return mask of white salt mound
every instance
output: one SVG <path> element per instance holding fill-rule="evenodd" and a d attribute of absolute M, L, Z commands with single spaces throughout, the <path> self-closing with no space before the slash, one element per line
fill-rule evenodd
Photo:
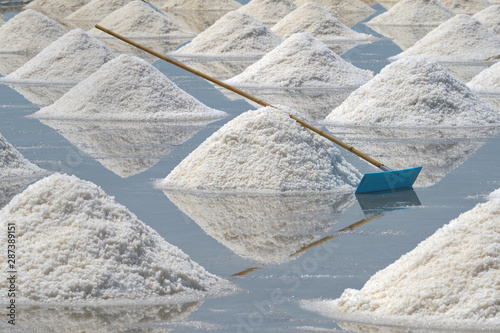
<path fill-rule="evenodd" d="M 460 14 L 455 16 L 439 25 L 409 49 L 389 59 L 398 59 L 405 56 L 418 55 L 427 56 L 439 61 L 488 61 L 500 59 L 500 37 L 491 31 L 474 18 L 464 14 Z"/>
<path fill-rule="evenodd" d="M 25 8 L 34 8 L 38 7 L 54 9 L 55 8 L 74 8 L 81 7 L 91 1 L 89 0 L 63 0 L 65 1 L 57 0 L 34 0 L 25 6 Z"/>
<path fill-rule="evenodd" d="M 192 0 L 188 1 L 184 0 L 167 0 L 162 2 L 164 3 L 161 9 L 170 10 L 168 9 L 181 10 L 225 10 L 229 11 L 238 9 L 242 5 L 234 0 Z"/>
<path fill-rule="evenodd" d="M 500 5 L 492 5 L 481 11 L 472 16 L 495 33 L 500 35 Z"/>
<path fill-rule="evenodd" d="M 486 8 L 492 4 L 487 0 L 439 0 L 442 4 L 449 8 L 457 14 L 465 14 L 472 15 Z"/>
<path fill-rule="evenodd" d="M 444 6 L 437 0 L 400 0 L 396 5 L 385 12 L 369 21 L 368 24 L 400 25 L 438 25 L 456 15 L 455 13 L 448 8 Z"/>
<path fill-rule="evenodd" d="M 472 327 L 476 330 L 499 327 L 500 323 L 499 297 L 500 293 L 500 206 L 499 189 L 491 194 L 488 202 L 477 205 L 437 231 L 431 236 L 419 244 L 416 248 L 370 278 L 361 290 L 346 289 L 340 298 L 323 304 L 331 311 L 376 317 L 379 324 L 382 320 L 400 324 L 421 324 L 439 326 Z"/>
<path fill-rule="evenodd" d="M 338 190 L 342 188 L 352 189 L 360 180 L 360 173 L 341 156 L 339 151 L 332 143 L 303 127 L 285 113 L 272 107 L 267 107 L 244 113 L 229 122 L 207 139 L 178 165 L 166 178 L 158 182 L 157 187 L 166 189 L 205 191 L 269 192 Z"/>
<path fill-rule="evenodd" d="M 500 93 L 500 61 L 490 67 L 484 70 L 474 77 L 467 85 L 470 89 L 476 92 L 483 93 Z"/>
<path fill-rule="evenodd" d="M 16 223 L 17 229 L 23 231 L 18 234 L 18 255 L 22 259 L 17 267 L 19 278 L 16 282 L 24 300 L 45 302 L 114 299 L 136 299 L 169 295 L 185 291 L 206 291 L 220 280 L 194 262 L 178 248 L 168 243 L 155 231 L 145 224 L 96 185 L 73 176 L 54 174 L 37 182 L 12 199 L 10 203 L 0 211 L 0 219 L 5 229 L 8 223 Z"/>
<path fill-rule="evenodd" d="M 174 121 L 219 119 L 225 117 L 226 113 L 206 106 L 178 87 L 157 69 L 142 59 L 122 54 L 105 64 L 98 70 L 75 86 L 52 105 L 43 108 L 32 116 L 39 118 L 102 120 L 135 120 L 139 121 L 168 120 Z"/>
<path fill-rule="evenodd" d="M 26 159 L 0 134 L 0 181 L 9 181 L 21 178 L 30 178 L 39 176 L 46 172 Z"/>
<path fill-rule="evenodd" d="M 93 0 L 88 3 L 69 15 L 64 19 L 69 20 L 83 20 L 98 21 L 104 19 L 108 15 L 129 3 L 132 0 Z"/>
<path fill-rule="evenodd" d="M 38 52 L 60 37 L 65 34 L 65 30 L 57 23 L 43 14 L 31 9 L 27 9 L 17 14 L 0 28 L 0 50 L 10 52 Z"/>
<path fill-rule="evenodd" d="M 239 8 L 238 11 L 244 12 L 261 21 L 265 23 L 275 23 L 297 8 L 296 4 L 291 0 L 252 0 L 245 5 Z"/>
<path fill-rule="evenodd" d="M 363 2 L 359 0 L 314 0 L 314 1 L 328 10 L 336 17 L 340 19 L 343 15 L 350 14 L 362 14 L 368 16 L 375 12 L 375 10 Z M 295 0 L 294 2 L 299 6 L 302 6 L 306 2 L 311 0 Z"/>
<path fill-rule="evenodd" d="M 292 12 L 287 15 L 272 27 L 271 31 L 282 37 L 286 38 L 295 33 L 304 32 L 308 33 L 313 36 L 324 41 L 353 40 L 364 40 L 374 38 L 372 36 L 357 32 L 349 28 L 332 15 L 329 11 L 316 3 L 308 1 Z"/>
<path fill-rule="evenodd" d="M 260 56 L 270 51 L 280 44 L 281 38 L 271 31 L 260 21 L 247 14 L 237 11 L 233 11 L 226 14 L 218 20 L 211 26 L 194 38 L 191 42 L 170 54 L 177 55 L 212 56 L 239 57 L 251 57 Z"/>
<path fill-rule="evenodd" d="M 114 58 L 114 54 L 99 40 L 89 35 L 81 29 L 74 29 L 64 35 L 49 45 L 28 62 L 14 72 L 8 75 L 5 79 L 14 80 L 55 81 L 80 81 L 87 77 L 98 69 L 105 63 Z"/>
<path fill-rule="evenodd" d="M 258 61 L 251 65 L 242 73 L 226 81 L 230 85 L 261 87 L 333 87 L 349 88 L 357 87 L 365 83 L 372 78 L 373 73 L 356 67 L 344 60 L 336 54 L 322 42 L 306 33 L 297 33 L 288 38 Z"/>
<path fill-rule="evenodd" d="M 157 11 L 143 1 L 137 0 L 133 0 L 121 8 L 114 11 L 99 22 L 99 25 L 122 35 L 132 38 L 155 38 L 178 37 L 185 37 L 192 36 L 192 33 L 185 31 L 165 15 Z M 98 37 L 115 38 L 96 28 L 92 28 L 89 33 Z"/>
<path fill-rule="evenodd" d="M 325 123 L 339 125 L 404 127 L 433 126 L 441 127 L 460 126 L 491 126 L 500 124 L 500 113 L 483 101 L 464 84 L 452 76 L 440 65 L 434 60 L 423 57 L 407 57 L 388 65 L 370 81 L 356 90 L 339 106 L 326 117 Z"/>

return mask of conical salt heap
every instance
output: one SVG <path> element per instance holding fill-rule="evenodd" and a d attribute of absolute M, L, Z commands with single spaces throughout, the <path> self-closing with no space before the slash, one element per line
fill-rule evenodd
<path fill-rule="evenodd" d="M 273 24 L 277 22 L 291 12 L 298 8 L 292 0 L 252 0 L 245 5 L 239 8 L 238 11 L 244 12 L 261 21 L 265 24 Z"/>
<path fill-rule="evenodd" d="M 360 86 L 372 78 L 373 72 L 360 69 L 349 63 L 333 52 L 322 42 L 306 33 L 297 33 L 288 38 L 258 61 L 251 65 L 242 73 L 226 81 L 229 84 L 233 85 L 259 87 L 284 87 L 288 88 L 303 87 L 330 87 L 351 88 Z"/>
<path fill-rule="evenodd" d="M 313 0 L 317 3 L 323 7 L 331 12 L 335 17 L 348 26 L 353 26 L 346 21 L 351 21 L 348 16 L 353 16 L 358 19 L 351 23 L 356 23 L 364 18 L 369 16 L 376 12 L 375 10 L 363 2 L 359 0 Z M 302 6 L 306 2 L 311 0 L 295 0 L 296 6 Z"/>
<path fill-rule="evenodd" d="M 439 127 L 462 126 L 491 126 L 500 124 L 500 113 L 492 108 L 471 91 L 467 86 L 452 76 L 440 65 L 434 60 L 423 57 L 406 57 L 387 66 L 370 81 L 356 90 L 338 107 L 331 112 L 325 119 L 325 123 L 339 125 L 405 127 L 413 127 L 424 126 Z"/>
<path fill-rule="evenodd" d="M 194 262 L 178 248 L 168 243 L 155 231 L 145 224 L 96 185 L 73 176 L 54 174 L 37 182 L 15 197 L 0 212 L 0 220 L 6 230 L 8 223 L 15 223 L 19 231 L 17 238 L 19 255 L 22 259 L 16 267 L 20 275 L 15 287 L 21 291 L 19 297 L 27 301 L 51 302 L 89 300 L 154 298 L 186 291 L 206 291 L 222 281 Z M 6 267 L 6 259 L 2 256 L 2 265 Z M 7 283 L 6 279 L 1 284 L 5 290 Z M 6 235 L 3 240 L 6 244 Z"/>
<path fill-rule="evenodd" d="M 170 54 L 177 55 L 206 56 L 241 57 L 250 57 L 260 56 L 270 51 L 280 44 L 281 38 L 269 30 L 263 23 L 249 15 L 238 11 L 233 11 L 226 14 L 204 31 L 195 37 L 191 42 Z"/>
<path fill-rule="evenodd" d="M 209 10 L 213 10 L 220 11 L 218 10 L 228 11 L 235 10 L 241 7 L 241 4 L 233 0 L 192 0 L 188 1 L 182 0 L 167 0 L 163 2 L 162 10 Z"/>
<path fill-rule="evenodd" d="M 492 329 L 497 330 L 500 324 L 499 296 L 500 292 L 500 188 L 489 195 L 489 201 L 477 205 L 472 209 L 452 220 L 395 262 L 371 277 L 361 290 L 346 289 L 340 298 L 330 301 L 314 301 L 304 304 L 306 308 L 321 312 L 325 315 L 336 316 L 337 320 L 345 315 L 363 322 L 375 322 L 379 325 L 402 325 L 415 327 L 450 328 L 479 331 Z"/>
<path fill-rule="evenodd" d="M 491 30 L 498 35 L 500 32 L 500 5 L 492 5 L 481 11 L 472 16 L 476 19 Z"/>
<path fill-rule="evenodd" d="M 197 100 L 179 88 L 157 69 L 142 59 L 125 55 L 120 55 L 107 63 L 87 78 L 79 83 L 53 104 L 43 108 L 32 116 L 39 118 L 67 119 L 106 120 L 132 120 L 139 121 L 170 120 L 174 121 L 219 119 L 225 117 L 226 113 L 208 107 Z"/>
<path fill-rule="evenodd" d="M 443 4 L 457 14 L 462 14 L 473 15 L 478 12 L 486 8 L 492 4 L 487 0 L 438 0 Z"/>
<path fill-rule="evenodd" d="M 25 159 L 0 133 L 0 182 L 17 178 L 30 178 L 39 176 L 47 172 Z"/>
<path fill-rule="evenodd" d="M 99 21 L 103 19 L 114 11 L 119 9 L 127 4 L 133 0 L 93 0 L 88 3 L 72 13 L 65 18 L 67 20 L 80 20 Z"/>
<path fill-rule="evenodd" d="M 13 80 L 56 81 L 81 81 L 97 70 L 105 63 L 114 58 L 114 54 L 99 40 L 89 35 L 84 31 L 80 29 L 74 29 L 64 35 L 49 45 L 24 65 L 6 77 L 6 79 Z"/>
<path fill-rule="evenodd" d="M 369 21 L 367 24 L 400 25 L 438 25 L 456 15 L 455 13 L 448 8 L 444 6 L 437 0 L 400 0 L 398 3 L 387 11 Z"/>
<path fill-rule="evenodd" d="M 484 70 L 474 77 L 467 85 L 470 89 L 476 92 L 483 93 L 492 93 L 496 94 L 500 93 L 500 61 L 490 67 Z"/>
<path fill-rule="evenodd" d="M 57 23 L 43 14 L 31 9 L 27 9 L 17 14 L 0 28 L 0 51 L 5 52 L 38 52 L 60 37 L 64 35 L 66 31 Z"/>
<path fill-rule="evenodd" d="M 405 56 L 420 55 L 430 57 L 438 61 L 490 61 L 500 59 L 500 37 L 491 31 L 475 19 L 467 15 L 461 14 L 455 16 L 441 24 L 410 48 L 403 52 L 389 59 L 398 59 Z"/>
<path fill-rule="evenodd" d="M 309 1 L 287 15 L 272 27 L 271 31 L 284 38 L 288 37 L 295 33 L 304 32 L 308 33 L 314 37 L 324 41 L 355 40 L 365 40 L 374 38 L 372 36 L 356 32 L 345 25 L 336 18 L 326 9 L 314 2 Z"/>
<path fill-rule="evenodd" d="M 323 191 L 354 188 L 360 180 L 360 173 L 341 156 L 337 148 L 330 142 L 300 125 L 286 113 L 271 106 L 244 113 L 226 124 L 206 140 L 177 166 L 166 178 L 158 182 L 157 187 L 164 189 L 205 191 L 270 192 L 297 191 Z"/>
<path fill-rule="evenodd" d="M 165 15 L 157 11 L 147 4 L 139 0 L 133 0 L 121 8 L 114 11 L 99 22 L 99 25 L 104 27 L 124 36 L 132 38 L 156 38 L 179 37 L 186 37 L 194 35 L 182 29 Z M 104 32 L 93 27 L 88 33 L 100 37 L 105 37 L 114 38 Z"/>

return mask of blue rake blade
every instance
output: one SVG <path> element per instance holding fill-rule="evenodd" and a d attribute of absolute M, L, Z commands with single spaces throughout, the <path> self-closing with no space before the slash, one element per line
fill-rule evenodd
<path fill-rule="evenodd" d="M 382 172 L 370 173 L 365 174 L 362 179 L 355 192 L 356 193 L 363 193 L 387 191 L 412 187 L 412 186 L 417 178 L 422 167 L 421 166 L 413 168 L 400 170 L 394 170 Z"/>

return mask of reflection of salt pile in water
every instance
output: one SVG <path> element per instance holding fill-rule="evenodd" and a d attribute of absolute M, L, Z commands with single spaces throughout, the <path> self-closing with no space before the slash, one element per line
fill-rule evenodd
<path fill-rule="evenodd" d="M 65 138 L 79 149 L 92 157 L 109 170 L 123 178 L 129 177 L 144 171 L 156 164 L 162 158 L 166 156 L 177 146 L 188 140 L 198 132 L 204 124 L 198 123 L 190 125 L 186 124 L 164 123 L 134 122 L 117 123 L 113 122 L 64 121 L 52 120 L 41 120 L 44 124 L 56 130 Z"/>
<path fill-rule="evenodd" d="M 50 81 L 79 81 L 87 77 L 103 65 L 114 57 L 113 53 L 101 42 L 95 38 L 90 36 L 84 31 L 80 29 L 74 29 L 61 37 L 49 45 L 28 62 L 20 68 L 6 77 L 7 80 Z"/>
<path fill-rule="evenodd" d="M 500 58 L 500 37 L 495 34 L 475 19 L 467 15 L 462 14 L 455 16 L 441 24 L 429 33 L 412 47 L 389 59 L 398 59 L 402 57 L 414 55 L 420 55 L 427 56 L 439 61 L 488 61 Z"/>
<path fill-rule="evenodd" d="M 423 57 L 406 57 L 386 66 L 380 73 L 367 83 L 356 90 L 338 107 L 326 117 L 325 122 L 330 124 L 368 126 L 407 127 L 429 126 L 434 127 L 465 126 L 490 126 L 500 124 L 500 113 L 485 103 L 465 85 L 452 76 L 440 65 L 434 60 Z"/>
<path fill-rule="evenodd" d="M 60 98 L 70 90 L 75 84 L 56 84 L 52 85 L 42 84 L 28 84 L 24 83 L 18 84 L 10 84 L 9 82 L 8 86 L 15 90 L 20 94 L 27 100 L 32 103 L 39 106 L 46 106 L 52 104 Z"/>
<path fill-rule="evenodd" d="M 500 94 L 500 62 L 497 63 L 488 68 L 481 72 L 470 81 L 467 85 L 470 88 L 474 91 L 480 93 L 487 93 Z"/>
<path fill-rule="evenodd" d="M 444 6 L 438 0 L 401 0 L 396 5 L 380 15 L 367 22 L 368 25 L 374 24 L 395 25 L 438 25 L 456 15 L 451 10 Z"/>
<path fill-rule="evenodd" d="M 167 10 L 171 9 L 180 10 L 226 10 L 228 11 L 237 9 L 242 6 L 237 2 L 233 0 L 192 0 L 188 1 L 182 0 L 165 0 L 167 1 L 162 1 L 164 6 L 160 9 Z"/>
<path fill-rule="evenodd" d="M 244 113 L 229 122 L 207 139 L 187 157 L 164 179 L 157 184 L 161 188 L 190 190 L 223 191 L 262 191 L 266 192 L 335 190 L 341 188 L 352 189 L 360 180 L 360 173 L 343 158 L 337 148 L 327 140 L 301 126 L 286 113 L 271 107 L 267 107 Z"/>
<path fill-rule="evenodd" d="M 0 28 L 0 50 L 3 52 L 38 52 L 60 37 L 65 34 L 65 30 L 56 22 L 44 15 L 34 10 L 29 9 L 23 11 L 16 15 Z"/>
<path fill-rule="evenodd" d="M 500 322 L 500 308 L 498 304 L 500 273 L 500 229 L 498 223 L 500 216 L 500 189 L 490 194 L 488 202 L 479 204 L 450 222 L 418 245 L 415 249 L 404 255 L 395 262 L 371 277 L 361 290 L 346 289 L 340 298 L 332 301 L 309 302 L 308 308 L 338 318 L 344 315 L 352 320 L 381 324 L 386 323 L 396 325 L 453 328 L 478 330 L 487 329 L 498 329 Z"/>
<path fill-rule="evenodd" d="M 271 50 L 281 43 L 281 38 L 276 35 L 272 32 L 261 22 L 247 14 L 233 11 L 226 14 L 211 26 L 197 36 L 188 44 L 171 53 L 172 55 L 191 56 L 233 57 L 253 57 L 260 56 Z"/>
<path fill-rule="evenodd" d="M 178 37 L 183 38 L 192 36 L 192 34 L 182 29 L 165 15 L 157 11 L 147 4 L 139 0 L 133 0 L 121 8 L 114 11 L 99 22 L 99 25 L 111 30 L 119 34 L 132 38 L 171 38 Z M 96 28 L 92 28 L 89 33 L 98 37 L 115 38 Z"/>
<path fill-rule="evenodd" d="M 206 291 L 218 283 L 219 278 L 207 272 L 178 248 L 166 242 L 158 233 L 142 222 L 133 214 L 93 183 L 81 180 L 74 176 L 54 174 L 31 185 L 0 211 L 0 219 L 6 228 L 8 223 L 14 222 L 22 232 L 18 234 L 19 256 L 24 259 L 17 267 L 20 276 L 16 286 L 22 291 L 20 299 L 43 302 L 58 301 L 153 298 L 188 291 Z"/>
<path fill-rule="evenodd" d="M 197 100 L 179 88 L 157 69 L 140 58 L 124 55 L 120 55 L 102 66 L 101 68 L 75 86 L 67 93 L 53 104 L 43 108 L 32 116 L 39 118 L 101 120 L 137 120 L 141 121 L 160 120 L 192 121 L 197 120 L 219 119 L 225 117 L 226 113 L 208 107 Z"/>
<path fill-rule="evenodd" d="M 317 3 L 332 13 L 335 17 L 348 26 L 351 26 L 372 14 L 376 12 L 375 10 L 366 4 L 359 0 L 313 0 Z M 302 5 L 311 0 L 295 0 L 295 2 L 298 6 L 302 6 Z"/>
<path fill-rule="evenodd" d="M 401 25 L 394 25 L 370 24 L 369 27 L 376 32 L 390 39 L 398 46 L 403 50 L 405 50 L 411 47 L 425 36 L 436 27 L 434 26 L 423 26 L 409 25 L 405 26 Z"/>
<path fill-rule="evenodd" d="M 325 196 L 316 194 L 308 195 L 222 195 L 209 196 L 178 192 L 164 191 L 168 198 L 182 211 L 201 227 L 205 232 L 238 255 L 243 257 L 252 259 L 264 264 L 285 262 L 294 259 L 292 255 L 305 246 L 320 238 L 321 233 L 331 228 L 340 214 L 355 202 L 354 195 L 350 192 L 340 192 Z"/>
<path fill-rule="evenodd" d="M 64 19 L 69 20 L 83 20 L 98 21 L 104 19 L 108 15 L 129 3 L 132 0 L 93 0 L 88 3 L 69 15 Z"/>
<path fill-rule="evenodd" d="M 481 11 L 473 15 L 473 18 L 477 19 L 477 20 L 497 34 L 500 34 L 500 5 L 492 5 Z"/>
<path fill-rule="evenodd" d="M 465 14 L 472 15 L 486 8 L 492 4 L 487 0 L 439 0 L 442 4 L 449 8 L 454 12 L 458 14 Z"/>
<path fill-rule="evenodd" d="M 322 42 L 306 33 L 297 33 L 288 38 L 278 46 L 255 63 L 251 65 L 242 73 L 226 81 L 228 84 L 241 86 L 262 87 L 317 87 L 330 87 L 351 88 L 358 87 L 372 78 L 372 72 L 360 69 L 344 60 L 333 52 Z"/>
<path fill-rule="evenodd" d="M 274 24 L 291 12 L 298 8 L 292 0 L 252 0 L 245 5 L 239 8 L 238 11 L 244 12 L 261 21 L 265 24 Z"/>
<path fill-rule="evenodd" d="M 198 34 L 202 32 L 214 24 L 218 20 L 228 12 L 227 10 L 172 10 L 164 9 L 166 15 L 182 28 L 193 33 Z"/>
<path fill-rule="evenodd" d="M 199 59 L 195 58 L 186 58 L 183 63 L 201 72 L 213 77 L 217 78 L 221 80 L 228 79 L 243 72 L 248 66 L 252 65 L 256 61 L 252 60 L 224 59 L 226 60 L 203 58 Z M 223 94 L 229 91 L 226 89 L 221 89 Z M 221 86 L 215 85 L 218 90 Z"/>
<path fill-rule="evenodd" d="M 270 29 L 279 36 L 286 38 L 295 33 L 301 32 L 305 32 L 323 41 L 341 41 L 364 40 L 373 39 L 373 36 L 357 32 L 347 27 L 336 18 L 326 9 L 314 2 L 308 1 L 298 8 L 284 17 Z"/>

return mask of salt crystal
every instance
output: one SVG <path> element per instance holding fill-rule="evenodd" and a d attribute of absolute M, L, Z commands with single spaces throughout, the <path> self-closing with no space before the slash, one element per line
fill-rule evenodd
<path fill-rule="evenodd" d="M 405 51 L 389 59 L 392 60 L 407 56 L 418 55 L 427 56 L 439 61 L 489 61 L 500 58 L 500 37 L 491 31 L 474 18 L 464 14 L 459 14 L 444 22 L 430 32 L 413 46 Z"/>
<path fill-rule="evenodd" d="M 486 8 L 492 4 L 487 0 L 440 0 L 441 3 L 450 9 L 457 14 L 465 14 L 472 15 Z"/>
<path fill-rule="evenodd" d="M 337 313 L 337 318 L 343 314 L 355 315 L 358 320 L 375 321 L 379 324 L 425 326 L 479 330 L 486 329 L 498 329 L 500 322 L 500 309 L 498 304 L 500 289 L 500 250 L 500 202 L 497 189 L 491 196 L 488 202 L 479 204 L 442 227 L 412 250 L 384 269 L 374 274 L 361 290 L 346 289 L 339 299 L 315 302 L 317 310 L 330 315 Z"/>
<path fill-rule="evenodd" d="M 0 211 L 0 220 L 6 230 L 8 223 L 15 223 L 18 230 L 23 230 L 17 235 L 18 255 L 22 259 L 16 267 L 19 275 L 16 285 L 22 292 L 19 298 L 38 302 L 152 298 L 190 291 L 207 291 L 221 281 L 192 260 L 178 248 L 168 243 L 155 231 L 141 221 L 132 213 L 109 196 L 99 187 L 92 183 L 73 176 L 54 174 L 31 185 Z M 6 258 L 2 256 L 2 265 L 6 267 Z M 6 288 L 6 280 L 0 284 Z"/>
<path fill-rule="evenodd" d="M 305 32 L 323 41 L 331 41 L 362 40 L 373 39 L 373 36 L 368 35 L 354 31 L 342 23 L 323 7 L 313 2 L 308 1 L 292 12 L 287 15 L 270 29 L 279 36 L 286 38 L 295 33 L 301 32 Z"/>
<path fill-rule="evenodd" d="M 237 10 L 248 14 L 261 21 L 265 24 L 273 24 L 277 22 L 291 12 L 298 8 L 292 0 L 252 0 Z"/>
<path fill-rule="evenodd" d="M 471 89 L 476 92 L 481 93 L 500 93 L 500 61 L 490 67 L 484 70 L 474 77 L 467 85 Z"/>
<path fill-rule="evenodd" d="M 364 126 L 412 127 L 423 126 L 437 126 L 441 127 L 458 126 L 491 126 L 500 124 L 500 113 L 492 108 L 471 91 L 467 86 L 452 76 L 440 65 L 430 58 L 416 57 L 406 57 L 386 66 L 380 73 L 367 83 L 356 90 L 338 107 L 326 117 L 325 122 L 330 124 Z"/>
<path fill-rule="evenodd" d="M 242 73 L 226 81 L 229 84 L 243 86 L 272 87 L 335 87 L 348 88 L 357 87 L 367 82 L 373 76 L 372 72 L 360 69 L 347 62 L 332 51 L 322 42 L 306 33 L 297 33 L 288 38 L 277 47 L 255 63 L 251 65 Z"/>
<path fill-rule="evenodd" d="M 108 15 L 129 3 L 132 0 L 93 0 L 88 3 L 72 13 L 65 18 L 67 20 L 86 20 L 99 21 L 103 19 Z"/>
<path fill-rule="evenodd" d="M 477 20 L 497 34 L 500 34 L 500 5 L 493 5 L 473 15 L 473 18 L 477 19 Z"/>
<path fill-rule="evenodd" d="M 225 117 L 226 113 L 208 107 L 197 100 L 179 88 L 156 68 L 140 58 L 126 55 L 120 55 L 102 66 L 101 68 L 79 83 L 53 104 L 43 108 L 32 116 L 39 118 L 66 119 L 107 120 L 139 120 L 143 121 L 162 120 L 174 120 L 178 121 L 187 120 L 219 119 Z"/>
<path fill-rule="evenodd" d="M 192 0 L 188 1 L 182 0 L 167 0 L 162 2 L 165 4 L 161 8 L 164 10 L 168 10 L 172 9 L 177 10 L 224 10 L 229 11 L 238 9 L 242 5 L 234 0 Z"/>
<path fill-rule="evenodd" d="M 87 77 L 98 69 L 105 63 L 112 59 L 114 55 L 102 42 L 91 36 L 81 29 L 74 29 L 64 35 L 52 43 L 24 65 L 6 77 L 6 80 L 52 81 L 67 81 L 71 82 L 80 81 Z"/>
<path fill-rule="evenodd" d="M 346 25 L 351 26 L 364 18 L 369 16 L 376 12 L 375 10 L 363 2 L 359 0 L 313 0 L 315 2 L 331 12 L 334 16 Z M 311 0 L 295 0 L 296 6 L 302 6 L 306 2 Z"/>
<path fill-rule="evenodd" d="M 450 9 L 444 6 L 437 0 L 401 0 L 394 6 L 387 11 L 367 22 L 367 24 L 404 25 L 438 25 L 456 15 Z"/>
<path fill-rule="evenodd" d="M 260 21 L 247 14 L 237 11 L 233 11 L 226 14 L 211 26 L 197 36 L 188 44 L 171 53 L 172 55 L 195 56 L 252 57 L 260 56 L 270 51 L 281 43 L 281 38 L 276 35 L 271 31 Z"/>
<path fill-rule="evenodd" d="M 360 181 L 360 173 L 340 155 L 339 150 L 330 142 L 300 125 L 286 113 L 270 106 L 256 110 L 245 112 L 226 124 L 206 140 L 177 166 L 166 178 L 158 182 L 157 187 L 164 189 L 207 191 L 267 192 L 299 191 L 321 191 L 345 189 L 352 189 Z"/>
<path fill-rule="evenodd" d="M 31 9 L 27 9 L 17 14 L 0 28 L 0 50 L 3 52 L 38 52 L 60 37 L 65 34 L 65 30 L 57 23 L 43 14 Z"/>
<path fill-rule="evenodd" d="M 178 37 L 183 37 L 192 36 L 192 34 L 182 29 L 164 14 L 157 11 L 147 4 L 139 0 L 133 0 L 126 5 L 114 11 L 99 22 L 99 25 L 103 27 L 130 38 L 155 38 Z M 96 28 L 89 30 L 89 34 L 100 37 L 115 38 Z"/>
<path fill-rule="evenodd" d="M 31 178 L 39 176 L 46 172 L 34 164 L 30 162 L 26 159 L 0 134 L 0 181 L 11 180 L 18 178 Z"/>

